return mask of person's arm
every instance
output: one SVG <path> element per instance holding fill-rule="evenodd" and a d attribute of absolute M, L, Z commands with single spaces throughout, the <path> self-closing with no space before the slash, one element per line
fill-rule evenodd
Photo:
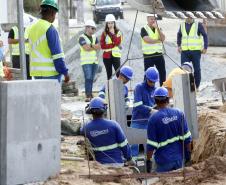
<path fill-rule="evenodd" d="M 178 52 L 181 53 L 182 49 L 181 51 L 181 46 L 182 38 L 181 25 L 180 27 L 177 34 L 177 42 L 178 48 Z"/>
<path fill-rule="evenodd" d="M 113 44 L 107 44 L 105 40 L 106 38 L 106 34 L 104 31 L 101 36 L 100 43 L 101 49 L 111 49 L 115 47 L 115 44 L 111 43 Z"/>
<path fill-rule="evenodd" d="M 140 86 L 139 84 L 138 87 L 137 85 L 134 91 L 134 101 L 133 108 L 135 112 L 140 112 L 146 114 L 151 112 L 152 108 L 143 104 L 142 95 L 142 90 Z"/>
<path fill-rule="evenodd" d="M 100 98 L 105 99 L 105 85 L 104 85 L 99 92 L 98 95 Z"/>
<path fill-rule="evenodd" d="M 204 44 L 204 48 L 202 52 L 203 53 L 205 54 L 207 50 L 208 46 L 208 37 L 206 32 L 202 24 L 203 23 L 198 23 L 198 35 L 202 34 L 201 35 L 203 36 Z"/>
<path fill-rule="evenodd" d="M 121 35 L 113 34 L 110 33 L 110 38 L 111 36 L 112 42 L 115 44 L 113 45 L 119 46 L 120 45 L 122 40 L 122 36 Z"/>
<path fill-rule="evenodd" d="M 98 39 L 96 37 L 96 41 L 94 45 L 91 45 L 91 46 L 95 51 L 96 49 L 96 51 L 101 49 Z"/>
<path fill-rule="evenodd" d="M 131 160 L 132 156 L 131 155 L 131 150 L 126 137 L 123 131 L 118 123 L 116 121 L 115 125 L 116 123 L 116 138 L 118 145 L 122 152 L 124 157 L 127 161 Z"/>
<path fill-rule="evenodd" d="M 147 43 L 151 44 L 160 43 L 160 40 L 155 40 L 150 38 L 148 35 L 147 30 L 146 32 L 145 28 L 142 28 L 141 31 L 140 36 L 141 34 L 142 39 Z"/>
<path fill-rule="evenodd" d="M 66 67 L 64 60 L 64 53 L 62 51 L 59 36 L 57 31 L 52 25 L 47 31 L 46 36 L 48 43 L 49 48 L 51 52 L 54 63 L 55 68 L 58 73 L 64 75 L 65 79 L 65 82 L 68 82 L 69 80 L 68 69 Z"/>
<path fill-rule="evenodd" d="M 129 103 L 130 100 L 128 96 L 128 88 L 125 84 L 124 86 L 125 90 L 125 97 L 124 95 L 126 104 Z"/>
<path fill-rule="evenodd" d="M 94 50 L 91 46 L 90 44 L 86 43 L 86 40 L 82 37 L 79 38 L 79 43 L 82 48 L 86 51 L 90 51 Z"/>
<path fill-rule="evenodd" d="M 165 36 L 165 35 L 159 27 L 157 27 L 157 31 L 158 31 L 160 37 L 159 40 L 163 42 L 164 42 L 166 37 Z"/>

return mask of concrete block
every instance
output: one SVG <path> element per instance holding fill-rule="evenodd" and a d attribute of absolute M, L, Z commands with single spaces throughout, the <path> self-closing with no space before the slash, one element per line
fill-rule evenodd
<path fill-rule="evenodd" d="M 127 115 L 125 107 L 124 93 L 123 86 L 122 82 L 116 79 L 112 80 L 110 80 L 109 79 L 108 84 L 106 84 L 107 100 L 109 106 L 108 111 L 108 118 L 114 120 L 115 120 L 119 123 L 125 134 L 128 140 L 129 144 L 145 144 L 147 140 L 147 132 L 146 130 L 131 128 L 127 126 L 127 121 L 126 117 Z M 108 88 L 109 86 L 109 91 L 107 90 Z"/>
<path fill-rule="evenodd" d="M 22 184 L 46 180 L 49 177 L 58 174 L 60 170 L 60 101 L 61 99 L 60 86 L 58 82 L 51 80 L 37 80 L 33 81 L 12 81 L 0 83 L 0 185 L 11 185 Z"/>
<path fill-rule="evenodd" d="M 172 83 L 173 87 L 173 92 L 174 96 L 173 100 L 175 109 L 176 108 L 178 108 L 184 112 L 187 119 L 189 129 L 190 129 L 193 139 L 197 139 L 199 135 L 198 130 L 197 111 L 196 92 L 192 90 L 190 80 L 189 74 L 184 74 L 180 75 L 176 75 L 173 79 Z"/>

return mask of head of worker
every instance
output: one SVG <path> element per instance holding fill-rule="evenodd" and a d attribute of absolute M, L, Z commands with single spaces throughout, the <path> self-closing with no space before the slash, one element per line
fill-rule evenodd
<path fill-rule="evenodd" d="M 156 22 L 157 14 L 147 14 L 147 22 L 150 27 L 156 27 L 157 22 L 156 24 Z"/>
<path fill-rule="evenodd" d="M 85 33 L 90 36 L 91 36 L 95 33 L 96 29 L 96 25 L 94 21 L 90 19 L 90 20 L 85 21 Z"/>
<path fill-rule="evenodd" d="M 40 13 L 42 17 L 42 19 L 49 21 L 47 22 L 53 23 L 55 19 L 56 16 L 56 12 L 57 13 L 59 9 L 58 10 L 58 5 L 56 0 L 42 0 L 40 7 L 41 7 L 41 11 Z"/>
<path fill-rule="evenodd" d="M 168 93 L 169 94 L 167 89 L 164 87 L 159 87 L 157 88 L 156 88 L 154 92 L 154 96 L 155 102 L 157 106 L 157 108 L 162 108 L 166 107 L 169 103 L 169 97 Z"/>
<path fill-rule="evenodd" d="M 145 72 L 145 76 L 146 84 L 147 82 L 148 86 L 153 87 L 155 86 L 155 83 L 159 81 L 159 74 L 158 70 L 154 67 L 149 67 Z"/>
<path fill-rule="evenodd" d="M 194 22 L 194 18 L 193 18 L 189 16 L 187 16 L 187 18 L 185 20 L 186 23 L 190 24 Z"/>
<path fill-rule="evenodd" d="M 103 99 L 99 97 L 96 97 L 92 99 L 89 104 L 86 110 L 87 115 L 88 114 L 92 114 L 93 118 L 93 119 L 102 118 L 104 114 L 107 110 L 107 105 L 104 100 L 105 99 Z"/>
<path fill-rule="evenodd" d="M 105 18 L 105 32 L 108 33 L 112 31 L 112 30 L 116 31 L 117 30 L 116 23 L 116 19 L 114 15 L 112 14 L 107 14 Z"/>
<path fill-rule="evenodd" d="M 186 62 L 184 63 L 183 63 L 181 67 L 183 67 L 181 68 L 189 73 L 193 73 L 194 72 L 192 63 L 190 62 Z"/>
<path fill-rule="evenodd" d="M 120 72 L 118 78 L 120 80 L 124 83 L 122 84 L 125 84 L 132 79 L 133 75 L 133 69 L 131 67 L 127 66 L 123 66 L 120 70 Z"/>

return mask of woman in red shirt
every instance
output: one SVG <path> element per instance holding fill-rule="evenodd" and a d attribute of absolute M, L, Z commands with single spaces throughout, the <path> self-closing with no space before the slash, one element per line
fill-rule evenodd
<path fill-rule="evenodd" d="M 102 49 L 104 50 L 103 55 L 103 60 L 106 70 L 107 74 L 107 78 L 108 80 L 111 78 L 112 74 L 112 66 L 113 66 L 115 71 L 120 67 L 121 49 L 122 35 L 118 28 L 116 26 L 116 20 L 113 14 L 107 14 L 105 20 L 106 24 L 105 29 L 101 36 L 100 44 Z M 119 70 L 116 75 L 117 75 L 117 78 L 119 74 Z"/>

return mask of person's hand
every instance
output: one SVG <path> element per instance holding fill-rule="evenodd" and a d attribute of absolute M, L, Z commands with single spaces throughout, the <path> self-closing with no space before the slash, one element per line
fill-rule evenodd
<path fill-rule="evenodd" d="M 70 78 L 68 74 L 64 76 L 64 82 L 67 83 L 69 82 Z"/>
<path fill-rule="evenodd" d="M 152 27 L 157 28 L 158 28 L 157 22 L 155 21 L 152 25 Z"/>
<path fill-rule="evenodd" d="M 146 160 L 146 169 L 147 173 L 150 173 L 152 169 L 152 161 L 150 160 Z"/>
<path fill-rule="evenodd" d="M 132 159 L 131 159 L 127 161 L 126 160 L 125 166 L 136 166 L 136 162 Z"/>
<path fill-rule="evenodd" d="M 115 32 L 114 28 L 112 29 L 110 29 L 109 31 L 113 36 L 115 33 Z"/>
<path fill-rule="evenodd" d="M 202 54 L 206 54 L 207 53 L 207 49 L 203 49 L 202 52 Z"/>
<path fill-rule="evenodd" d="M 178 52 L 181 53 L 182 52 L 182 48 L 180 47 L 178 47 Z"/>

